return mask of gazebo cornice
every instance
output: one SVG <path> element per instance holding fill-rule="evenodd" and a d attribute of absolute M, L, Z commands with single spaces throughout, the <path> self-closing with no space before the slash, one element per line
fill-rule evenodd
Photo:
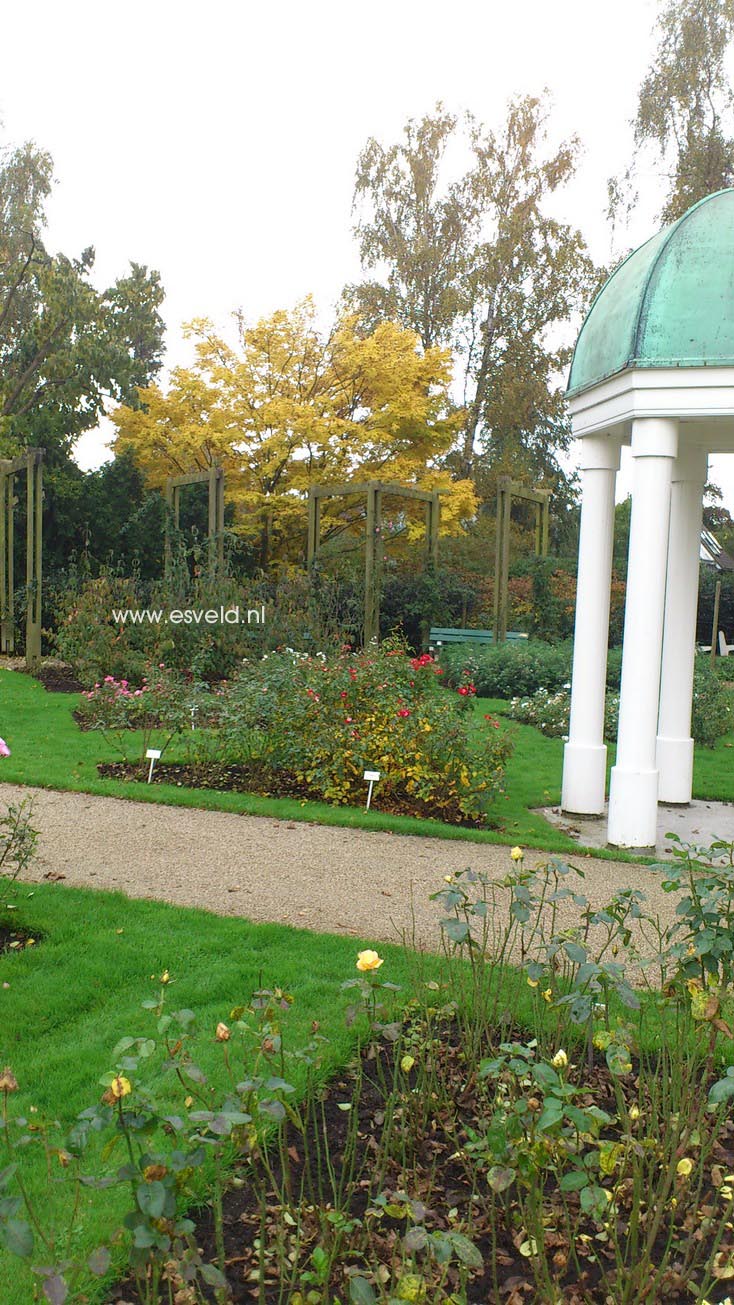
<path fill-rule="evenodd" d="M 621 436 L 623 443 L 629 440 L 632 420 L 650 417 L 673 418 L 683 423 L 684 438 L 704 444 L 709 452 L 734 452 L 734 366 L 687 368 L 630 368 L 568 399 L 573 436 L 579 438 L 604 431 Z"/>

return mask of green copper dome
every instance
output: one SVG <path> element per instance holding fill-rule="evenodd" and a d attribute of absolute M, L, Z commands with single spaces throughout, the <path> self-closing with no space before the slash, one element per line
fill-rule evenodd
<path fill-rule="evenodd" d="M 734 366 L 734 187 L 707 196 L 633 252 L 614 272 L 596 298 L 584 322 L 576 344 L 569 377 L 568 394 L 574 395 L 628 368 Z"/>

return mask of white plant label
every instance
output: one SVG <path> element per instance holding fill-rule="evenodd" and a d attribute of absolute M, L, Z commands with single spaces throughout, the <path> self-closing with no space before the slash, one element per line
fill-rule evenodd
<path fill-rule="evenodd" d="M 378 771 L 365 770 L 364 774 L 364 778 L 369 784 L 367 799 L 366 804 L 366 809 L 369 810 L 371 805 L 371 801 L 374 783 L 380 780 L 380 772 Z"/>

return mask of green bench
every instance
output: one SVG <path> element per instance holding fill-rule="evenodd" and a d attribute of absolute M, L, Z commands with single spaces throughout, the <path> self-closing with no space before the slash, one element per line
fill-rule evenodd
<path fill-rule="evenodd" d="M 431 627 L 429 634 L 429 647 L 440 646 L 450 643 L 472 643 L 489 644 L 494 643 L 494 635 L 493 631 L 436 627 Z M 528 635 L 522 632 L 508 631 L 506 635 L 506 641 L 519 643 L 528 639 Z"/>

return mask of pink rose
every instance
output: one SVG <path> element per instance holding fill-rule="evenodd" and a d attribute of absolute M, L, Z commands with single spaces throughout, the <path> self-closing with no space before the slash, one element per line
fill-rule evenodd
<path fill-rule="evenodd" d="M 5 741 L 0 737 L 0 757 L 7 757 L 11 755 L 11 751 Z"/>

